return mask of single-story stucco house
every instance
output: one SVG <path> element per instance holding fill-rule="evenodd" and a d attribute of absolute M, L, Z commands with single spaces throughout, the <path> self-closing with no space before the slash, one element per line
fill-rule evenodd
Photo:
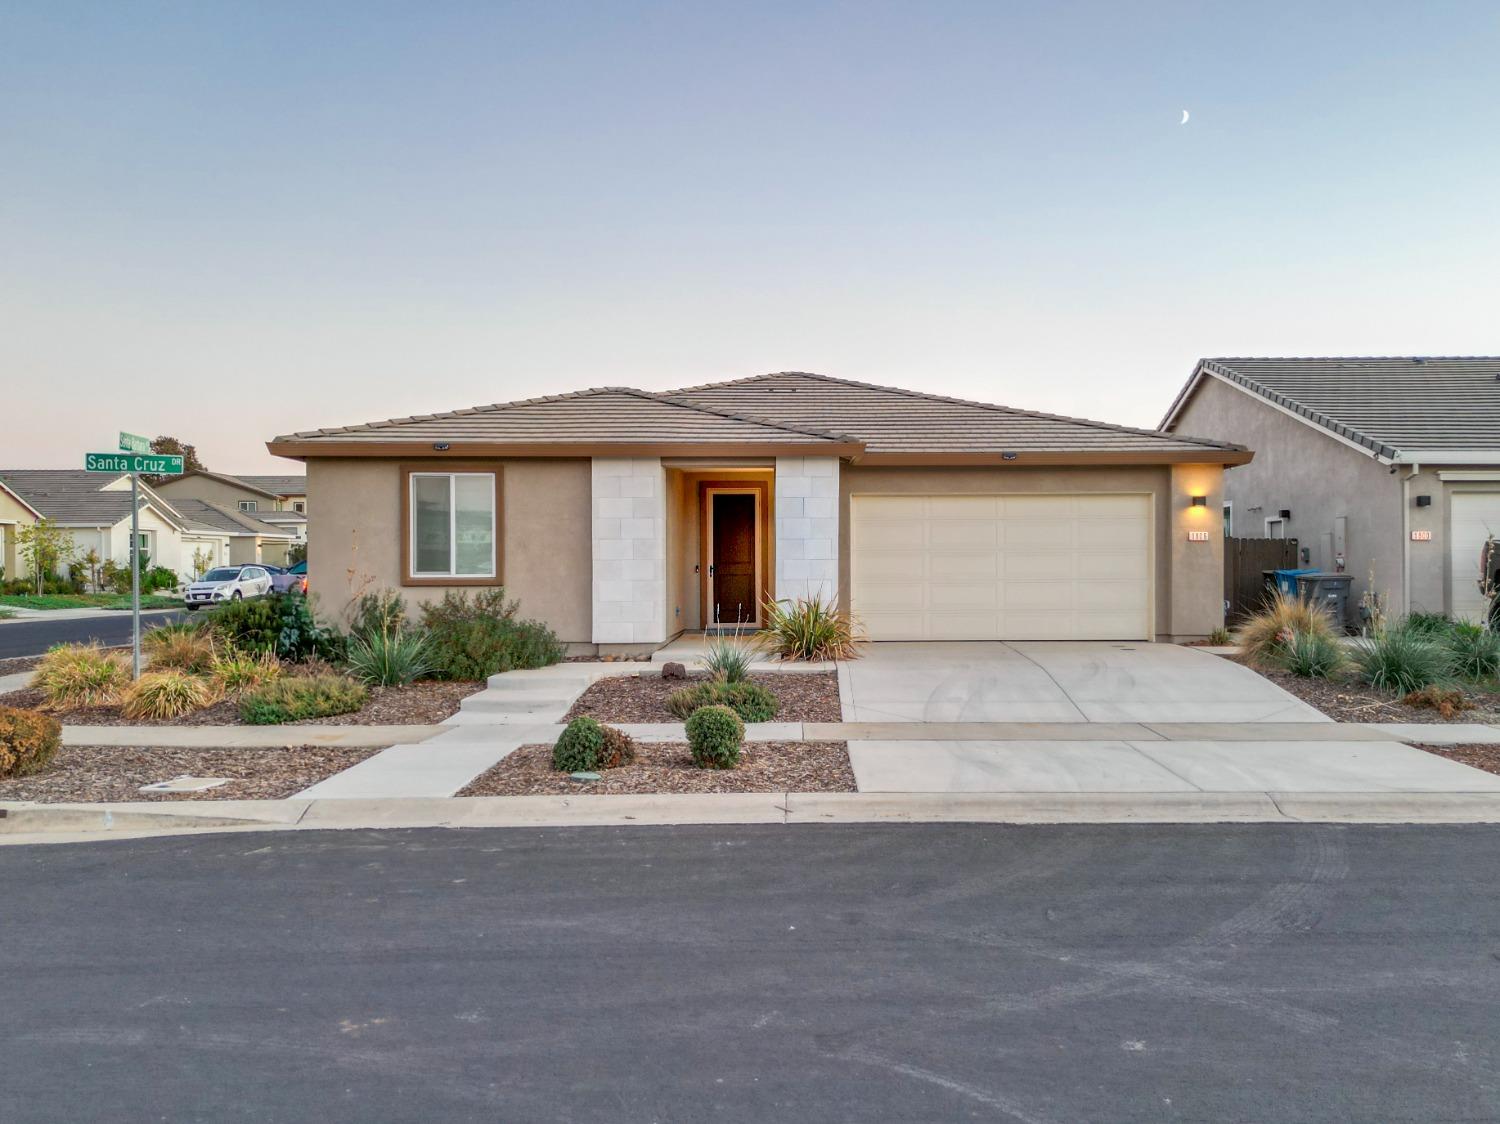
<path fill-rule="evenodd" d="M 653 650 L 682 631 L 738 621 L 756 625 L 765 600 L 817 596 L 846 605 L 875 640 L 1050 639 L 1171 640 L 1203 637 L 1222 622 L 1222 543 L 1217 524 L 1224 467 L 1249 462 L 1251 453 L 1238 444 L 1129 428 L 803 373 L 779 373 L 659 393 L 615 387 L 277 437 L 270 452 L 307 462 L 308 492 L 319 513 L 309 532 L 309 572 L 326 608 L 338 613 L 362 591 L 389 586 L 420 602 L 456 588 L 502 585 L 576 650 L 622 653 Z"/>
<path fill-rule="evenodd" d="M 1226 477 L 1223 504 L 1226 535 L 1296 538 L 1306 566 L 1350 573 L 1356 599 L 1373 587 L 1389 613 L 1422 610 L 1481 620 L 1486 606 L 1478 585 L 1481 546 L 1490 533 L 1500 533 L 1500 358 L 1383 357 L 1379 358 L 1222 358 L 1201 360 L 1164 418 L 1161 428 L 1246 443 L 1258 451 L 1254 462 Z"/>

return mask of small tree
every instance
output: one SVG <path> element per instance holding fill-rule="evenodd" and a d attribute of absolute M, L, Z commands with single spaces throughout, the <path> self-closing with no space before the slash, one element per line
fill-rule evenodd
<path fill-rule="evenodd" d="M 213 557 L 212 552 L 204 548 L 196 548 L 192 558 L 193 577 L 200 580 L 210 565 Z"/>
<path fill-rule="evenodd" d="M 179 455 L 184 458 L 184 472 L 204 471 L 205 467 L 199 459 L 194 445 L 187 444 L 172 436 L 162 435 L 152 440 L 150 446 L 153 453 L 165 455 Z M 173 477 L 154 474 L 142 474 L 142 478 L 148 485 L 155 486 Z"/>
<path fill-rule="evenodd" d="M 48 575 L 57 575 L 61 569 L 75 554 L 76 546 L 70 532 L 49 519 L 44 518 L 31 525 L 21 529 L 17 537 L 20 545 L 22 557 L 26 559 L 32 568 L 38 595 L 42 592 L 44 578 Z"/>
<path fill-rule="evenodd" d="M 77 560 L 84 566 L 88 574 L 88 578 L 91 590 L 96 592 L 101 589 L 101 572 L 103 563 L 97 549 L 91 548 Z"/>
<path fill-rule="evenodd" d="M 287 565 L 291 567 L 306 561 L 307 553 L 307 547 L 306 543 L 294 543 L 289 547 Z"/>

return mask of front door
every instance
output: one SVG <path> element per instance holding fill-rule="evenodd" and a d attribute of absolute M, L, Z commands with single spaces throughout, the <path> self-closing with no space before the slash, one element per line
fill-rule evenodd
<path fill-rule="evenodd" d="M 710 617 L 714 623 L 755 625 L 758 615 L 757 580 L 757 495 L 749 492 L 710 492 L 709 499 L 711 510 L 711 527 L 709 558 Z"/>

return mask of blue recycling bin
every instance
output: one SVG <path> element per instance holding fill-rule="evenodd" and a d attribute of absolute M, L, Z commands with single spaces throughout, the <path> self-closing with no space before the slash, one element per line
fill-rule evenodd
<path fill-rule="evenodd" d="M 1277 590 L 1291 597 L 1298 597 L 1298 578 L 1304 576 L 1318 574 L 1319 570 L 1315 568 L 1304 568 L 1300 569 L 1277 569 L 1272 571 L 1273 580 Z"/>

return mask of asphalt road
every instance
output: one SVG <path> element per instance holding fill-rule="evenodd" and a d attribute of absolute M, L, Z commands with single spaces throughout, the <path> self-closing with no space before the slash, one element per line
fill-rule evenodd
<path fill-rule="evenodd" d="M 125 611 L 102 616 L 64 620 L 17 620 L 0 623 L 0 658 L 40 655 L 54 644 L 97 640 L 107 645 L 129 644 L 131 639 L 131 612 Z M 143 628 L 186 617 L 185 611 L 142 613 Z"/>
<path fill-rule="evenodd" d="M 952 1121 L 1474 1121 L 1500 1118 L 1500 834 L 1491 827 L 1166 826 L 1023 827 L 931 825 L 281 833 L 0 849 L 0 1121 Z"/>

